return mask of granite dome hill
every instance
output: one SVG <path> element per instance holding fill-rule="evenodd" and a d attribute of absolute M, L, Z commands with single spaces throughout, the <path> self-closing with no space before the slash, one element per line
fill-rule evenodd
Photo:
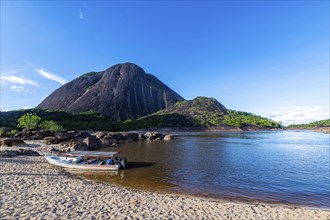
<path fill-rule="evenodd" d="M 84 74 L 59 88 L 51 94 L 36 107 L 41 108 L 60 110 L 76 113 L 80 112 L 93 111 L 108 116 L 114 120 L 123 120 L 140 117 L 151 114 L 161 109 L 164 109 L 179 101 L 185 100 L 183 98 L 151 74 L 147 74 L 142 68 L 132 63 L 125 63 L 115 65 L 104 71 L 98 72 L 92 72 Z"/>

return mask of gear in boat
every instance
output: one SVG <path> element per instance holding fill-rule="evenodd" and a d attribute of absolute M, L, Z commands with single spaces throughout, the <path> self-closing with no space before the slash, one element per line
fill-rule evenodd
<path fill-rule="evenodd" d="M 48 162 L 54 165 L 72 169 L 91 170 L 117 170 L 121 168 L 125 168 L 127 166 L 127 162 L 126 158 L 122 157 L 120 152 L 110 152 L 88 151 L 74 151 L 72 152 L 62 153 L 61 156 L 45 156 Z"/>

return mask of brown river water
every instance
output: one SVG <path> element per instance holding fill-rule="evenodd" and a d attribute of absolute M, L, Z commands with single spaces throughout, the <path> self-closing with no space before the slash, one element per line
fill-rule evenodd
<path fill-rule="evenodd" d="M 329 135 L 324 133 L 305 131 L 256 131 L 254 132 L 213 132 L 181 133 L 177 138 L 170 141 L 147 141 L 123 144 L 118 147 L 103 149 L 101 151 L 120 151 L 128 161 L 128 168 L 112 173 L 103 173 L 91 172 L 82 174 L 85 178 L 131 188 L 166 193 L 183 194 L 213 198 L 224 198 L 275 203 L 295 204 L 318 207 L 330 207 L 330 159 Z"/>

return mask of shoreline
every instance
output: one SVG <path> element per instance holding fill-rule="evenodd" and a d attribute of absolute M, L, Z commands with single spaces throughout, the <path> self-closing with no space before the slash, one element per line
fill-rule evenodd
<path fill-rule="evenodd" d="M 40 157 L 33 157 L 21 156 L 14 159 L 23 162 L 22 166 L 27 167 L 28 161 L 38 162 L 37 164 L 45 166 L 45 169 L 52 170 L 51 173 L 38 172 L 33 175 L 48 175 L 53 176 L 55 188 L 63 190 L 50 193 L 53 194 L 68 195 L 62 199 L 62 196 L 53 198 L 49 195 L 43 195 L 41 201 L 34 201 L 36 196 L 32 199 L 34 204 L 30 204 L 31 206 L 26 207 L 24 202 L 20 198 L 12 197 L 4 192 L 2 192 L 3 198 L 7 202 L 2 205 L 4 209 L 0 215 L 2 219 L 10 216 L 19 217 L 27 217 L 27 215 L 22 215 L 14 210 L 24 210 L 33 208 L 37 209 L 42 203 L 44 207 L 47 200 L 45 210 L 41 209 L 31 217 L 52 217 L 57 218 L 66 217 L 70 218 L 99 216 L 100 219 L 103 213 L 109 213 L 104 208 L 107 207 L 112 207 L 113 203 L 97 202 L 97 205 L 104 205 L 102 210 L 93 205 L 89 210 L 90 202 L 84 203 L 86 210 L 79 212 L 79 207 L 72 207 L 77 209 L 65 209 L 72 206 L 70 200 L 85 201 L 86 196 L 91 199 L 98 196 L 107 194 L 107 197 L 119 197 L 116 201 L 123 199 L 122 203 L 117 204 L 120 209 L 133 218 L 155 218 L 163 212 L 155 213 L 151 211 L 155 208 L 160 208 L 165 200 L 167 214 L 161 217 L 177 219 L 196 217 L 194 212 L 188 214 L 180 213 L 177 216 L 170 214 L 174 208 L 171 203 L 184 203 L 184 208 L 200 211 L 204 209 L 205 213 L 197 215 L 198 218 L 224 219 L 230 217 L 237 219 L 247 218 L 288 219 L 327 219 L 330 215 L 330 210 L 306 207 L 289 207 L 282 204 L 278 205 L 262 204 L 252 204 L 234 201 L 223 201 L 216 199 L 200 198 L 189 195 L 176 195 L 142 191 L 137 189 L 123 188 L 109 184 L 84 179 L 79 177 L 60 168 L 57 168 L 45 162 L 44 158 Z M 144 216 L 140 216 L 137 212 L 134 216 L 129 214 L 135 208 L 139 209 L 138 202 L 146 199 L 153 200 L 150 204 L 145 203 L 151 212 Z M 26 184 L 20 181 L 20 186 L 14 186 L 19 188 L 23 186 L 23 188 L 37 184 L 38 194 L 45 185 L 41 185 L 38 177 Z M 26 189 L 22 191 L 18 190 L 20 197 L 26 198 L 31 195 Z M 72 190 L 77 187 L 78 188 L 72 196 L 72 192 L 65 190 L 62 185 L 68 186 Z M 59 211 L 63 209 L 69 213 L 63 216 Z M 129 208 L 125 208 L 127 200 L 129 203 Z M 57 206 L 54 202 L 62 204 L 64 206 Z M 56 209 L 48 207 L 56 205 Z M 7 201 L 14 200 L 10 205 Z M 5 158 L 4 160 L 10 160 L 13 158 Z M 50 209 L 51 213 L 44 213 Z M 113 210 L 112 215 L 118 211 Z M 20 174 L 15 176 L 20 179 Z M 246 215 L 240 215 L 243 211 Z M 119 219 L 124 215 L 118 215 Z M 14 202 L 19 205 L 13 206 Z M 4 162 L 0 159 L 0 164 Z M 5 188 L 9 184 L 4 184 Z M 2 174 L 1 178 L 6 175 Z M 80 188 L 84 188 L 83 192 Z M 73 211 L 73 215 L 69 214 Z M 263 215 L 266 211 L 267 215 Z M 29 214 L 23 211 L 23 213 Z"/>
<path fill-rule="evenodd" d="M 330 207 L 322 207 L 303 204 L 295 203 L 277 202 L 258 199 L 254 199 L 246 197 L 232 197 L 228 195 L 214 196 L 204 196 L 196 194 L 182 193 L 178 193 L 166 191 L 160 191 L 145 189 L 131 187 L 127 186 L 123 186 L 119 184 L 111 183 L 103 181 L 95 180 L 90 179 L 81 175 L 78 175 L 65 170 L 66 174 L 67 172 L 69 177 L 70 176 L 74 175 L 83 180 L 95 182 L 102 184 L 108 185 L 112 187 L 124 188 L 125 189 L 143 192 L 148 192 L 152 193 L 165 195 L 170 196 L 175 196 L 187 198 L 192 198 L 211 201 L 218 202 L 226 203 L 230 203 L 252 205 L 264 205 L 276 207 L 298 208 L 302 208 L 319 210 L 330 211 Z"/>
<path fill-rule="evenodd" d="M 235 132 L 254 131 L 271 131 L 284 130 L 288 130 L 285 128 L 270 128 L 254 126 L 239 128 L 241 127 L 234 127 L 226 126 L 224 127 L 219 127 L 201 128 L 189 127 L 181 128 L 183 127 L 178 128 L 174 127 L 165 127 L 153 128 L 137 130 L 131 130 L 126 132 L 130 132 L 177 132 L 215 132 L 219 131 L 224 132 Z"/>
<path fill-rule="evenodd" d="M 112 184 L 87 179 L 50 164 L 41 156 L 20 156 L 11 158 L 0 158 L 0 192 L 1 196 L 0 203 L 0 218 L 49 218 L 53 219 L 60 218 L 92 218 L 101 219 L 108 218 L 151 219 L 157 218 L 186 219 L 196 218 L 201 219 L 314 219 L 330 219 L 330 209 L 299 206 L 290 206 L 283 204 L 253 203 L 242 201 L 197 197 L 193 195 L 160 193 L 122 187 Z M 25 148 L 38 150 L 37 146 L 33 145 L 29 147 L 9 147 L 6 149 Z"/>
<path fill-rule="evenodd" d="M 296 130 L 300 131 L 298 130 L 307 131 L 305 130 L 309 131 L 320 132 L 328 134 L 330 134 L 330 127 L 312 127 L 310 128 L 288 128 L 285 130 Z"/>

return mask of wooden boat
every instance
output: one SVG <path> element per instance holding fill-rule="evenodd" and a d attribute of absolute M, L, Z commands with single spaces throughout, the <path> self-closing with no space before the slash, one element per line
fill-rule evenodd
<path fill-rule="evenodd" d="M 125 168 L 127 164 L 126 158 L 122 158 L 120 152 L 109 152 L 87 151 L 75 151 L 71 152 L 63 153 L 59 156 L 51 155 L 46 155 L 44 156 L 49 163 L 54 165 L 59 166 L 70 169 L 88 170 L 107 171 L 112 171 L 117 170 L 121 168 Z M 111 158 L 112 162 L 113 161 L 111 165 L 106 165 L 106 161 Z"/>

